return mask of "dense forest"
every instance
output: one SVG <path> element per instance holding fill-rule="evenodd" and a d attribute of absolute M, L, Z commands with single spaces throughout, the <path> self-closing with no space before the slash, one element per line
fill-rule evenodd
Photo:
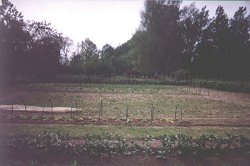
<path fill-rule="evenodd" d="M 48 22 L 25 21 L 23 16 L 9 0 L 3 0 L 0 10 L 0 73 L 1 79 L 20 76 L 29 79 L 36 79 L 41 80 L 51 78 L 58 74 L 67 75 L 90 75 L 109 76 L 122 75 L 126 76 L 135 75 L 148 75 L 157 77 L 164 75 L 170 75 L 174 73 L 181 73 L 194 77 L 233 80 L 250 80 L 250 15 L 247 15 L 247 7 L 241 7 L 235 12 L 233 17 L 229 18 L 222 6 L 218 6 L 214 16 L 210 17 L 205 5 L 202 9 L 196 8 L 195 3 L 180 9 L 180 2 L 176 1 L 152 0 L 146 0 L 144 9 L 141 13 L 141 23 L 134 35 L 125 43 L 115 48 L 108 44 L 104 45 L 102 49 L 98 50 L 97 46 L 88 38 L 79 43 L 73 54 L 70 50 L 73 44 L 71 39 L 58 32 Z"/>

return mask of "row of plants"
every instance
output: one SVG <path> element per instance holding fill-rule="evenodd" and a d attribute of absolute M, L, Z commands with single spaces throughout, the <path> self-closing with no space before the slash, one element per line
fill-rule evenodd
<path fill-rule="evenodd" d="M 250 86 L 249 82 L 245 81 L 233 81 L 217 80 L 195 79 L 191 79 L 191 77 L 187 75 L 186 75 L 175 73 L 170 76 L 164 76 L 164 75 L 156 77 L 151 76 L 141 76 L 127 77 L 121 76 L 111 77 L 89 76 L 78 76 L 80 75 L 72 76 L 65 76 L 61 75 L 56 77 L 57 82 L 81 83 L 103 83 L 124 84 L 145 84 L 166 85 L 184 85 L 195 86 L 219 90 L 237 92 L 250 92 Z"/>
<path fill-rule="evenodd" d="M 92 156 L 107 157 L 113 155 L 136 155 L 134 154 L 154 156 L 161 158 L 165 158 L 173 156 L 218 156 L 226 154 L 249 155 L 250 153 L 250 140 L 246 137 L 242 135 L 228 135 L 224 137 L 220 137 L 215 135 L 201 135 L 198 139 L 181 133 L 176 135 L 166 135 L 156 138 L 150 135 L 145 138 L 130 139 L 121 137 L 117 135 L 113 136 L 109 133 L 105 132 L 100 135 L 94 134 L 88 134 L 81 138 L 71 138 L 67 133 L 57 132 L 56 133 L 45 131 L 44 133 L 37 136 L 17 135 L 10 136 L 7 138 L 1 138 L 1 153 L 18 153 L 35 154 L 39 155 L 44 154 L 50 155 L 57 154 L 63 154 L 80 156 L 86 154 Z M 157 142 L 157 146 L 153 145 Z"/>
<path fill-rule="evenodd" d="M 206 88 L 219 90 L 235 92 L 239 92 L 250 93 L 250 83 L 248 82 L 241 82 L 227 81 L 211 80 L 195 80 L 192 82 L 194 82 L 199 85 L 202 85 L 203 88 Z"/>
<path fill-rule="evenodd" d="M 165 85 L 190 86 L 195 87 L 199 87 L 213 89 L 226 91 L 237 92 L 243 92 L 250 93 L 250 84 L 249 82 L 231 81 L 209 80 L 201 79 L 191 79 L 188 77 L 183 77 L 179 78 L 174 76 L 170 77 L 166 76 L 167 77 L 161 77 L 157 78 L 142 76 L 144 77 L 127 77 L 121 76 L 111 77 L 89 76 L 76 75 L 72 76 L 61 75 L 56 77 L 52 80 L 48 80 L 43 83 L 51 83 L 97 83 L 102 84 L 100 83 L 109 84 L 140 84 Z"/>

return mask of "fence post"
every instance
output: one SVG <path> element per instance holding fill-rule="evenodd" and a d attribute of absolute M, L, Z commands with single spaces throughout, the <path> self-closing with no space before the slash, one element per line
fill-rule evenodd
<path fill-rule="evenodd" d="M 101 100 L 99 110 L 99 119 L 101 119 L 102 115 L 103 106 L 102 102 L 102 98 Z"/>
<path fill-rule="evenodd" d="M 70 111 L 71 116 L 71 120 L 73 118 L 72 114 L 72 110 L 73 104 L 72 102 L 71 109 L 71 113 Z"/>
<path fill-rule="evenodd" d="M 175 111 L 175 120 L 174 118 L 175 122 L 177 119 L 176 118 L 178 106 L 177 104 Z"/>
<path fill-rule="evenodd" d="M 42 116 L 42 120 L 43 122 L 44 111 L 45 105 L 43 105 Z"/>
<path fill-rule="evenodd" d="M 11 114 L 11 118 L 13 118 L 14 110 L 13 106 L 14 104 L 12 102 L 12 107 Z"/>
<path fill-rule="evenodd" d="M 182 122 L 183 111 L 181 109 L 181 124 Z"/>
<path fill-rule="evenodd" d="M 75 102 L 75 106 L 77 110 L 77 117 L 78 115 L 78 107 L 76 99 Z"/>
<path fill-rule="evenodd" d="M 154 107 L 152 102 L 151 109 L 151 124 L 153 124 L 154 116 Z"/>
<path fill-rule="evenodd" d="M 54 117 L 53 112 L 53 104 L 51 99 L 49 99 L 49 102 L 51 107 L 52 115 L 52 119 Z"/>
<path fill-rule="evenodd" d="M 25 113 L 26 111 L 26 103 L 24 101 Z"/>
<path fill-rule="evenodd" d="M 128 106 L 126 102 L 125 107 L 125 112 L 126 120 L 126 124 L 128 121 Z"/>

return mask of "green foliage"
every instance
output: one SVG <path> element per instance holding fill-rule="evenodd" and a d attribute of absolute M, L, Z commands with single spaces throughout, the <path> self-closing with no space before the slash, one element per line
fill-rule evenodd
<path fill-rule="evenodd" d="M 141 25 L 130 40 L 115 48 L 107 44 L 99 51 L 96 46 L 91 40 L 87 38 L 79 44 L 70 61 L 68 60 L 69 48 L 72 44 L 71 40 L 55 30 L 49 23 L 32 21 L 33 22 L 25 22 L 22 15 L 9 0 L 4 0 L 0 8 L 0 39 L 1 60 L 0 63 L 0 76 L 16 78 L 18 76 L 26 81 L 34 78 L 41 80 L 51 79 L 57 75 L 66 73 L 70 74 L 104 76 L 124 75 L 129 76 L 135 74 L 139 76 L 143 73 L 147 75 L 153 75 L 157 77 L 175 72 L 174 74 L 177 80 L 183 75 L 187 75 L 182 70 L 190 71 L 192 76 L 199 77 L 221 79 L 249 79 L 250 47 L 249 39 L 250 17 L 247 13 L 246 7 L 240 7 L 231 19 L 229 19 L 222 6 L 218 6 L 214 18 L 209 18 L 209 11 L 204 7 L 200 10 L 193 4 L 180 9 L 180 1 L 146 0 L 144 9 L 141 15 Z M 8 79 L 1 79 L 2 82 Z"/>
<path fill-rule="evenodd" d="M 30 162 L 29 166 L 37 166 L 38 163 L 37 160 L 34 160 L 30 161 Z"/>
<path fill-rule="evenodd" d="M 196 79 L 198 80 L 194 80 L 194 82 L 198 83 L 198 84 L 203 86 L 204 88 L 208 88 L 213 89 L 226 91 L 237 92 L 245 92 L 249 93 L 250 91 L 250 84 L 247 82 L 239 82 L 227 81 L 211 80 L 202 80 Z"/>
<path fill-rule="evenodd" d="M 66 142 L 69 138 L 67 134 L 66 133 L 62 133 L 58 131 L 57 133 L 53 133 L 45 131 L 43 134 L 37 136 L 33 141 L 33 148 L 39 153 L 57 153 L 59 152 L 66 153 L 67 151 L 68 146 Z"/>
<path fill-rule="evenodd" d="M 69 165 L 72 166 L 78 166 L 77 161 L 75 160 Z"/>
<path fill-rule="evenodd" d="M 188 155 L 192 154 L 194 147 L 195 149 L 195 145 L 193 142 L 192 137 L 184 135 L 184 134 L 181 133 L 177 135 L 171 135 L 169 136 L 165 135 L 162 137 L 161 138 L 163 146 L 162 147 L 158 152 L 158 157 L 163 158 L 164 158 L 165 155 L 170 155 L 174 156 L 179 155 Z"/>
<path fill-rule="evenodd" d="M 101 134 L 103 135 L 87 134 L 85 137 L 85 142 L 82 148 L 86 151 L 91 155 L 94 156 L 109 156 L 112 154 L 118 154 L 131 155 L 136 153 L 140 151 L 140 149 L 138 145 L 132 141 L 128 141 L 125 139 L 118 136 L 117 136 L 113 139 L 111 135 L 109 133 L 105 132 Z"/>
<path fill-rule="evenodd" d="M 130 155 L 139 154 L 154 155 L 159 158 L 165 158 L 168 156 L 218 156 L 237 150 L 237 153 L 246 154 L 250 152 L 250 140 L 242 135 L 228 135 L 225 137 L 219 137 L 216 135 L 202 135 L 198 138 L 194 138 L 180 133 L 176 135 L 164 135 L 158 138 L 161 142 L 160 147 L 153 148 L 151 144 L 156 138 L 150 135 L 144 138 L 142 142 L 139 140 L 134 140 L 123 138 L 116 135 L 114 138 L 109 132 L 104 132 L 100 135 L 96 134 L 87 134 L 81 143 L 76 144 L 71 142 L 67 134 L 57 132 L 59 133 L 43 132 L 45 133 L 34 138 L 30 137 L 19 136 L 19 138 L 12 136 L 6 148 L 9 152 L 18 151 L 23 151 L 27 153 L 48 154 L 70 154 L 79 155 L 86 153 L 92 156 L 107 157 L 113 155 Z M 77 165 L 76 160 L 71 165 Z M 34 160 L 33 164 L 36 164 Z"/>

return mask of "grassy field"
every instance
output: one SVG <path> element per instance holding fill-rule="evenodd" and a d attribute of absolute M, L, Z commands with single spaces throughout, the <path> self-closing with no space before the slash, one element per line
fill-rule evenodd
<path fill-rule="evenodd" d="M 115 126 L 111 125 L 107 126 L 101 126 L 89 125 L 85 126 L 77 125 L 63 125 L 59 124 L 47 125 L 40 124 L 40 125 L 33 125 L 26 124 L 22 125 L 10 124 L 2 124 L 0 128 L 0 136 L 9 136 L 19 134 L 31 135 L 35 136 L 39 134 L 42 134 L 45 130 L 51 132 L 61 132 L 68 133 L 72 137 L 82 137 L 88 134 L 95 134 L 100 135 L 104 132 L 109 132 L 113 136 L 118 135 L 127 138 L 144 138 L 149 135 L 156 137 L 162 136 L 166 134 L 169 135 L 175 135 L 181 133 L 194 137 L 198 137 L 202 135 L 212 135 L 210 134 L 221 136 L 226 136 L 226 134 L 238 135 L 240 134 L 250 138 L 250 128 L 242 127 L 238 128 L 238 127 L 183 127 L 173 127 L 169 126 L 163 127 L 144 127 L 122 126 Z"/>
<path fill-rule="evenodd" d="M 183 118 L 190 119 L 206 119 L 208 118 L 212 120 L 217 119 L 229 119 L 233 122 L 246 119 L 250 116 L 250 96 L 249 94 L 207 90 L 208 89 L 189 88 L 182 86 L 150 85 L 130 85 L 108 84 L 29 84 L 31 85 L 14 86 L 4 91 L 0 98 L 0 104 L 23 104 L 41 106 L 45 105 L 49 106 L 48 100 L 51 99 L 54 106 L 60 106 L 75 107 L 75 101 L 81 110 L 79 115 L 93 118 L 98 117 L 98 111 L 100 108 L 100 104 L 102 100 L 103 118 L 124 118 L 126 105 L 128 105 L 129 117 L 132 118 L 150 119 L 150 111 L 153 103 L 155 109 L 154 118 L 165 119 L 173 119 L 176 108 L 177 106 L 177 116 L 180 117 L 180 111 L 183 111 Z"/>

